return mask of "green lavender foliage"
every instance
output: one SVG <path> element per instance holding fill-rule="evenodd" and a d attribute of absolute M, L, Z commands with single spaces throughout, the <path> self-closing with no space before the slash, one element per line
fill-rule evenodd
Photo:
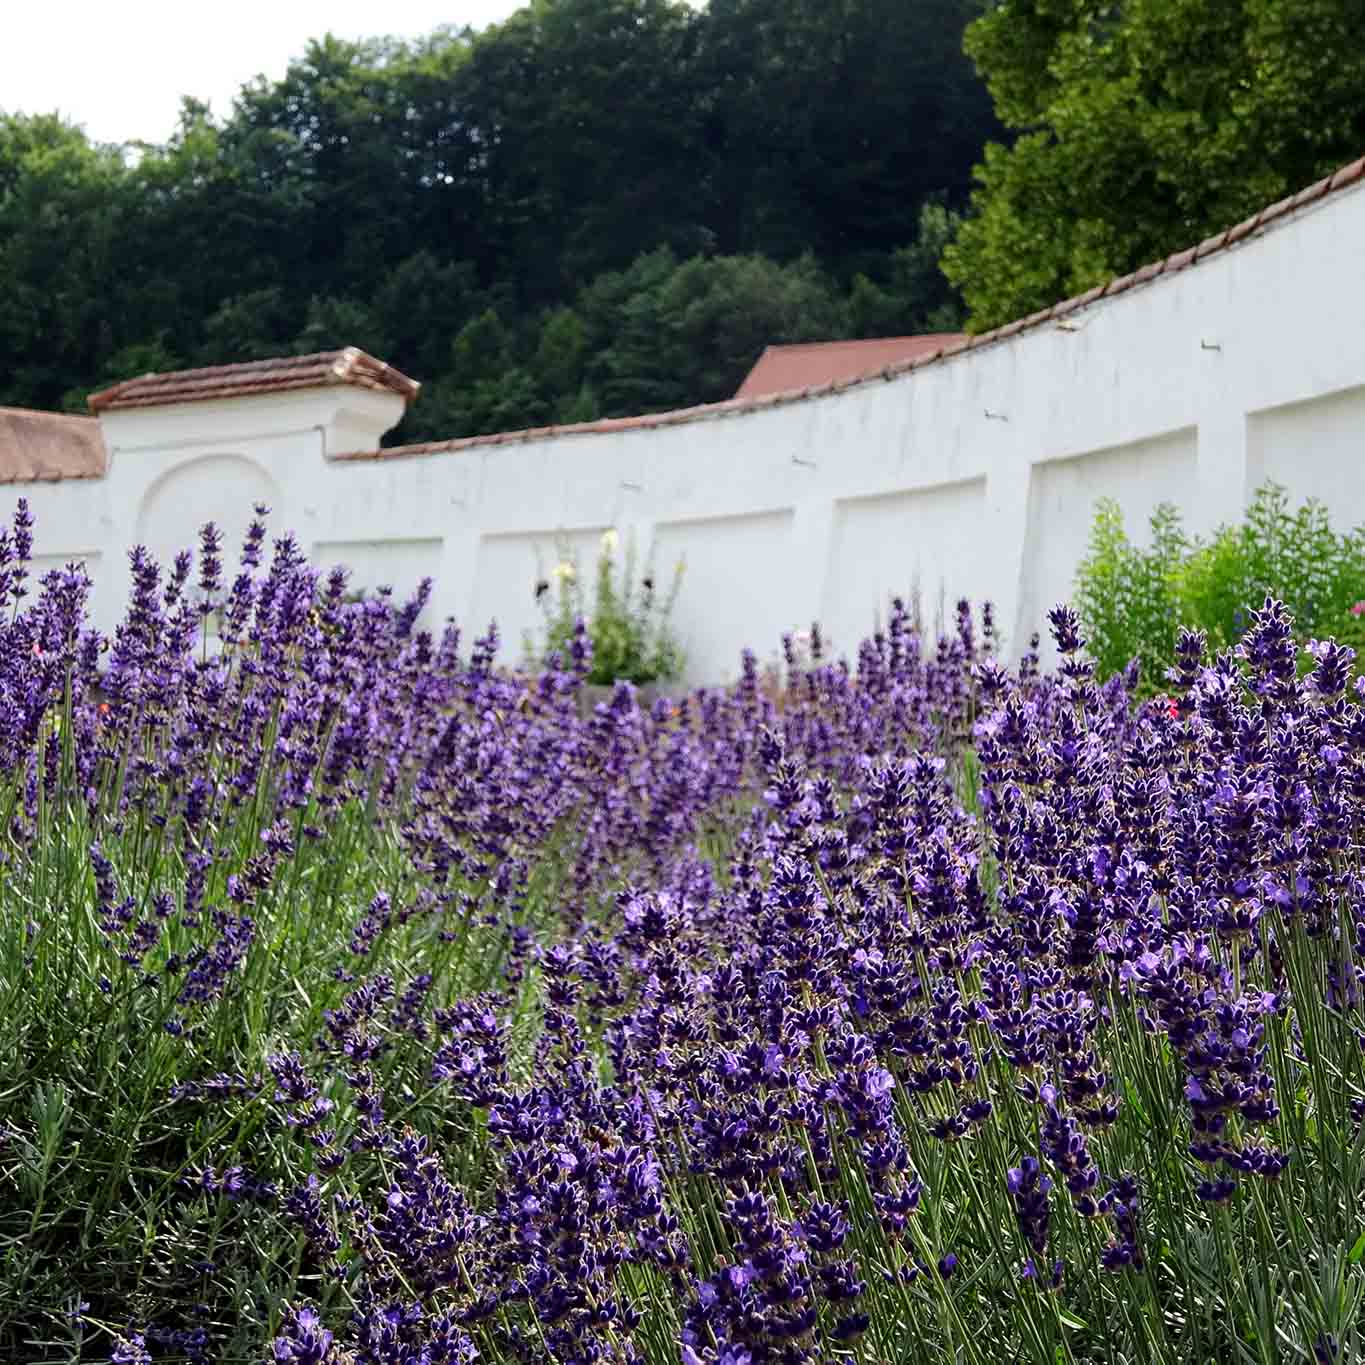
<path fill-rule="evenodd" d="M 0 888 L 0 1357 L 29 1364 L 105 1360 L 120 1324 L 153 1307 L 164 1317 L 177 1306 L 191 1323 L 194 1304 L 207 1302 L 217 1361 L 256 1362 L 266 1326 L 285 1295 L 325 1292 L 301 1258 L 298 1233 L 273 1212 L 194 1190 L 197 1171 L 237 1164 L 305 1181 L 312 1167 L 307 1153 L 270 1114 L 269 1054 L 310 1049 L 355 982 L 387 974 L 400 996 L 419 972 L 430 972 L 453 997 L 486 989 L 499 973 L 507 940 L 474 917 L 394 914 L 360 959 L 347 947 L 375 894 L 389 894 L 395 907 L 410 906 L 423 885 L 390 817 L 376 821 L 365 792 L 326 816 L 326 838 L 300 837 L 286 869 L 252 906 L 259 931 L 229 990 L 209 1007 L 189 1040 L 168 1035 L 182 981 L 172 964 L 192 949 L 196 935 L 171 915 L 155 956 L 160 981 L 117 968 L 99 926 L 89 850 L 94 836 L 90 814 L 77 801 L 45 810 L 38 839 L 8 856 Z M 103 842 L 121 892 L 146 913 L 158 894 L 185 886 L 185 847 L 176 830 L 139 816 L 113 832 L 101 819 Z M 227 903 L 228 876 L 245 873 L 264 832 L 263 803 L 246 802 L 216 829 L 218 850 L 203 895 L 209 906 Z M 432 1091 L 417 1088 L 404 1119 L 439 1143 L 455 1169 L 475 1168 L 480 1137 L 466 1115 L 442 1113 Z M 188 1079 L 227 1073 L 267 1080 L 258 1097 L 232 1101 L 172 1098 L 174 1087 Z M 374 1070 L 382 1086 L 398 1088 L 424 1064 L 411 1037 L 392 1026 Z M 552 857 L 538 870 L 526 913 L 528 924 L 546 910 L 557 871 Z M 80 1319 L 67 1320 L 57 1308 L 81 1300 L 90 1305 Z M 0 798 L 10 812 L 22 794 L 10 787 Z M 320 818 L 311 808 L 300 814 L 298 830 Z M 462 888 L 476 900 L 486 888 L 471 883 Z"/>
<path fill-rule="evenodd" d="M 170 913 L 154 954 L 120 967 L 101 928 L 89 847 L 98 837 L 119 892 L 144 916 L 159 896 L 186 885 L 187 854 L 207 846 L 156 794 L 121 817 L 113 765 L 94 792 L 75 790 L 68 698 L 44 724 L 38 767 L 51 755 L 56 780 L 40 786 L 30 837 L 4 839 L 0 880 L 0 1360 L 46 1365 L 104 1362 L 130 1320 L 204 1321 L 219 1365 L 261 1365 L 284 1302 L 305 1296 L 337 1323 L 358 1303 L 358 1284 L 328 1279 L 308 1257 L 299 1228 L 277 1207 L 235 1203 L 193 1188 L 197 1170 L 239 1163 L 289 1187 L 320 1173 L 310 1141 L 282 1124 L 270 1087 L 225 1100 L 175 1100 L 176 1083 L 220 1073 L 263 1074 L 270 1054 L 313 1051 L 331 1010 L 359 986 L 388 976 L 396 999 L 421 974 L 433 978 L 429 1008 L 479 995 L 504 973 L 508 928 L 480 916 L 489 882 L 455 872 L 445 908 L 424 901 L 433 879 L 403 844 L 412 813 L 402 782 L 388 805 L 360 787 L 337 805 L 300 808 L 289 854 L 251 907 L 258 930 L 232 983 L 179 1038 L 166 1032 L 180 985 L 169 961 L 193 945 L 191 928 Z M 881 1229 L 854 1133 L 832 1116 L 833 1176 L 818 1194 L 849 1204 L 849 1251 L 866 1283 L 867 1334 L 826 1357 L 850 1365 L 918 1365 L 930 1361 L 1125 1365 L 1359 1360 L 1365 1283 L 1365 1134 L 1350 1106 L 1365 1096 L 1365 1015 L 1358 991 L 1333 996 L 1323 982 L 1350 979 L 1360 964 L 1353 916 L 1362 876 L 1358 834 L 1333 857 L 1339 877 L 1320 930 L 1267 905 L 1288 1007 L 1266 1015 L 1266 1062 L 1281 1109 L 1268 1134 L 1293 1159 L 1277 1180 L 1250 1181 L 1232 1203 L 1199 1204 L 1182 1063 L 1119 975 L 1097 977 L 1087 1036 L 1123 1104 L 1091 1146 L 1100 1169 L 1136 1175 L 1146 1271 L 1103 1272 L 1096 1263 L 1104 1235 L 1056 1190 L 1048 1254 L 1066 1267 L 1058 1292 L 1018 1273 L 1028 1253 L 1005 1186 L 1005 1171 L 1039 1149 L 1038 1114 L 981 1017 L 966 1019 L 994 1119 L 962 1141 L 930 1141 L 923 1129 L 949 1097 L 917 1095 L 898 1080 L 893 1099 L 926 1192 L 903 1241 Z M 508 1173 L 487 1139 L 484 1112 L 431 1084 L 432 1045 L 393 1023 L 387 1003 L 372 1032 L 385 1046 L 369 1063 L 389 1121 L 427 1136 L 446 1175 L 482 1208 L 492 1204 Z M 690 1159 L 693 1135 L 677 1131 L 662 1179 L 702 1277 L 736 1256 L 723 1184 Z M 256 788 L 215 809 L 204 904 L 223 905 L 261 847 L 279 755 L 271 744 Z M 642 1323 L 635 1335 L 646 1365 L 675 1365 L 684 1303 L 649 1267 L 624 1265 L 617 1288 Z M 575 852 L 572 829 L 533 850 L 517 925 L 545 943 L 554 938 Z M 543 1027 L 542 989 L 533 965 L 507 1001 L 513 1085 L 526 1085 Z M 383 1152 L 357 1150 L 335 1191 L 383 1202 L 391 1180 Z M 965 819 L 981 828 L 980 760 L 968 747 L 949 754 Z M 629 1006 L 575 1004 L 583 1041 L 607 1072 L 606 1033 Z M 1237 938 L 1213 940 L 1212 951 L 1248 992 L 1265 986 L 1266 953 L 1244 967 Z M 708 827 L 697 848 L 723 877 L 742 809 Z M 319 1074 L 343 1134 L 358 1126 L 341 1065 Z M 382 891 L 397 909 L 358 952 L 351 943 L 366 907 Z M 9 830 L 26 794 L 22 772 L 0 781 L 0 827 Z M 945 981 L 970 1001 L 981 997 L 982 960 L 968 957 Z M 479 1339 L 483 1359 L 501 1365 L 544 1357 L 499 1347 L 492 1329 Z M 1003 922 L 1014 884 L 986 875 L 989 917 Z M 853 917 L 866 887 L 836 891 L 822 879 L 822 894 Z M 778 1113 L 782 1142 L 813 1151 L 802 1122 Z M 702 934 L 678 947 L 719 969 L 721 953 Z M 772 1173 L 762 1191 L 790 1218 L 792 1192 Z M 588 919 L 606 928 L 618 888 L 607 887 Z M 184 1365 L 188 1353 L 155 1347 L 154 1365 Z M 813 1073 L 822 1085 L 839 1078 L 817 1049 Z M 966 851 L 994 862 L 990 839 L 971 836 Z M 959 1268 L 943 1277 L 933 1267 L 951 1249 Z M 227 779 L 214 751 L 202 775 Z M 540 1327 L 513 1304 L 528 1339 Z M 698 1107 L 716 1100 L 694 1082 Z M 1149 909 L 1169 915 L 1164 894 Z"/>
<path fill-rule="evenodd" d="M 1050 1252 L 1066 1262 L 1065 1293 L 1043 1292 L 1017 1275 L 1027 1254 L 1003 1182 L 1004 1169 L 1038 1148 L 1037 1109 L 1014 1092 L 1014 1073 L 998 1055 L 987 1067 L 1000 1112 L 979 1143 L 918 1142 L 915 1155 L 927 1192 L 912 1230 L 918 1257 L 932 1267 L 940 1248 L 953 1247 L 963 1268 L 948 1281 L 926 1272 L 909 1285 L 871 1284 L 867 1337 L 833 1359 L 867 1365 L 1015 1361 L 1049 1365 L 1311 1361 L 1316 1336 L 1330 1331 L 1350 1360 L 1361 1346 L 1365 1134 L 1352 1128 L 1345 1097 L 1361 1080 L 1361 1053 L 1350 1016 L 1329 1007 L 1318 988 L 1330 946 L 1278 921 L 1298 1010 L 1269 1021 L 1269 1064 L 1286 1107 L 1279 1131 L 1297 1157 L 1285 1174 L 1232 1206 L 1198 1210 L 1179 1064 L 1163 1038 L 1143 1029 L 1121 990 L 1107 991 L 1093 1044 L 1122 1080 L 1124 1112 L 1094 1150 L 1104 1169 L 1134 1171 L 1145 1194 L 1142 1228 L 1151 1259 L 1145 1275 L 1098 1271 L 1096 1228 L 1057 1196 Z M 0 882 L 5 1152 L 0 1161 L 0 1328 L 46 1304 L 47 1333 L 0 1338 L 27 1365 L 104 1361 L 123 1321 L 147 1308 L 212 1299 L 213 1359 L 227 1365 L 260 1365 L 260 1345 L 283 1300 L 302 1293 L 343 1314 L 349 1293 L 307 1265 L 300 1236 L 277 1211 L 194 1194 L 178 1183 L 201 1165 L 235 1160 L 296 1182 L 312 1173 L 308 1147 L 273 1121 L 268 1096 L 225 1104 L 171 1105 L 165 1092 L 186 1073 L 185 1050 L 160 1033 L 165 994 L 98 987 L 106 954 L 95 928 L 85 820 L 75 809 L 53 812 L 39 839 Z M 261 943 L 196 1048 L 194 1071 L 262 1071 L 269 1052 L 308 1045 L 350 987 L 335 980 L 339 966 L 404 982 L 418 969 L 436 973 L 446 999 L 476 992 L 496 975 L 495 938 L 471 922 L 447 944 L 420 921 L 387 930 L 361 964 L 345 948 L 356 918 L 375 887 L 410 894 L 414 876 L 386 825 L 374 826 L 359 802 L 330 824 L 326 839 L 301 849 L 281 888 L 260 905 Z M 398 1117 L 436 1142 L 444 1170 L 479 1198 L 500 1178 L 473 1110 L 444 1102 L 429 1084 L 429 1052 L 391 1029 L 391 1048 L 374 1068 L 382 1091 L 412 1098 Z M 897 1267 L 905 1253 L 881 1233 L 854 1141 L 836 1135 L 841 1184 L 825 1193 L 850 1204 L 850 1253 L 871 1272 Z M 670 1181 L 669 1195 L 704 1275 L 734 1255 L 716 1183 L 698 1176 Z M 673 1365 L 681 1311 L 666 1282 L 640 1267 L 623 1271 L 625 1297 L 642 1316 L 647 1365 Z M 128 828 L 112 852 L 123 886 L 140 899 L 180 873 L 148 829 Z M 526 1058 L 539 1027 L 535 980 L 526 981 L 514 1026 Z M 550 915 L 562 871 L 551 858 L 537 871 L 531 903 Z M 923 1121 L 912 1097 L 898 1089 L 895 1103 L 908 1132 Z M 351 1179 L 385 1185 L 378 1158 L 356 1162 Z M 247 849 L 260 832 L 246 815 L 226 842 Z M 80 1299 L 91 1305 L 74 1328 L 53 1306 Z M 215 872 L 208 896 L 222 895 L 227 867 Z M 786 1125 L 787 1138 L 806 1141 L 799 1125 Z"/>
<path fill-rule="evenodd" d="M 1234 646 L 1246 628 L 1249 612 L 1270 594 L 1285 602 L 1294 616 L 1300 642 L 1328 636 L 1356 646 L 1365 638 L 1365 629 L 1351 608 L 1365 598 L 1365 526 L 1342 532 L 1333 528 L 1327 509 L 1313 498 L 1294 508 L 1284 487 L 1269 481 L 1257 490 L 1241 524 L 1220 526 L 1208 539 L 1187 533 L 1178 510 L 1164 502 L 1150 516 L 1146 544 L 1130 539 L 1118 503 L 1105 498 L 1097 504 L 1088 549 L 1077 570 L 1074 597 L 1100 677 L 1109 677 L 1123 670 L 1133 658 L 1141 659 L 1142 692 L 1162 691 L 1167 670 L 1174 665 L 1176 636 L 1182 627 L 1205 630 L 1213 650 Z"/>

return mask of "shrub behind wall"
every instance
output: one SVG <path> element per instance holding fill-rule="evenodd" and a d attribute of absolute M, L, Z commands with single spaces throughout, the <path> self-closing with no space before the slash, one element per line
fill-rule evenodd
<path fill-rule="evenodd" d="M 1107 499 L 1098 502 L 1087 554 L 1077 570 L 1075 598 L 1100 675 L 1108 677 L 1124 669 L 1133 658 L 1140 659 L 1143 691 L 1161 691 L 1167 669 L 1173 666 L 1176 637 L 1181 626 L 1203 629 L 1213 650 L 1232 647 L 1245 632 L 1250 612 L 1270 593 L 1287 603 L 1295 618 L 1300 642 L 1328 634 L 1353 643 L 1365 634 L 1362 617 L 1351 610 L 1365 599 L 1365 526 L 1342 532 L 1333 529 L 1326 507 L 1311 498 L 1294 510 L 1283 487 L 1270 481 L 1258 489 L 1242 523 L 1222 526 L 1207 539 L 1188 534 L 1175 507 L 1162 503 L 1150 517 L 1148 545 L 1130 541 L 1118 503 Z"/>

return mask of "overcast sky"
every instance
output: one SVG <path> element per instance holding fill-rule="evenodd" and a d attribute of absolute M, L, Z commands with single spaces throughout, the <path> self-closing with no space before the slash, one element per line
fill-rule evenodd
<path fill-rule="evenodd" d="M 329 31 L 346 38 L 423 35 L 443 24 L 483 26 L 512 14 L 522 0 L 315 0 L 0 0 L 0 111 L 61 112 L 99 141 L 166 141 L 176 125 L 180 98 L 185 93 L 210 101 L 216 115 L 226 115 L 241 84 L 260 72 L 277 79 L 311 39 Z"/>

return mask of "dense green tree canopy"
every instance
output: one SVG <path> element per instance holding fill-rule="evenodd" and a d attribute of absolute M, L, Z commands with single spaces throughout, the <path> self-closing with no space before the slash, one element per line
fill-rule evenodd
<path fill-rule="evenodd" d="M 945 269 L 967 300 L 975 330 L 1000 324 L 1199 240 L 1359 155 L 1365 147 L 1365 4 L 1360 0 L 999 0 L 968 29 L 966 46 L 983 73 L 1003 123 L 1020 134 L 1010 147 L 988 146 L 971 214 L 945 256 Z"/>
<path fill-rule="evenodd" d="M 425 391 L 397 437 L 419 439 L 641 411 L 729 396 L 767 343 L 950 326 L 961 306 L 934 264 L 970 188 L 971 167 L 998 126 L 961 39 L 982 0 L 710 0 L 536 0 L 483 33 L 446 28 L 419 42 L 317 40 L 278 79 L 246 85 L 225 120 L 187 100 L 176 134 L 163 146 L 99 148 L 56 118 L 0 114 L 0 403 L 79 408 L 89 389 L 145 370 L 361 344 L 424 381 Z"/>

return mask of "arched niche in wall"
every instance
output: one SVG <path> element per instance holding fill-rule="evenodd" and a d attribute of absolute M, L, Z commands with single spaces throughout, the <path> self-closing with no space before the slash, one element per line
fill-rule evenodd
<path fill-rule="evenodd" d="M 280 490 L 268 472 L 248 458 L 228 453 L 203 456 L 175 467 L 154 482 L 144 496 L 137 520 L 137 538 L 165 568 L 179 551 L 189 549 L 197 552 L 199 532 L 204 524 L 212 520 L 222 535 L 224 571 L 229 580 L 235 572 L 245 531 L 252 520 L 256 503 L 278 509 Z"/>

